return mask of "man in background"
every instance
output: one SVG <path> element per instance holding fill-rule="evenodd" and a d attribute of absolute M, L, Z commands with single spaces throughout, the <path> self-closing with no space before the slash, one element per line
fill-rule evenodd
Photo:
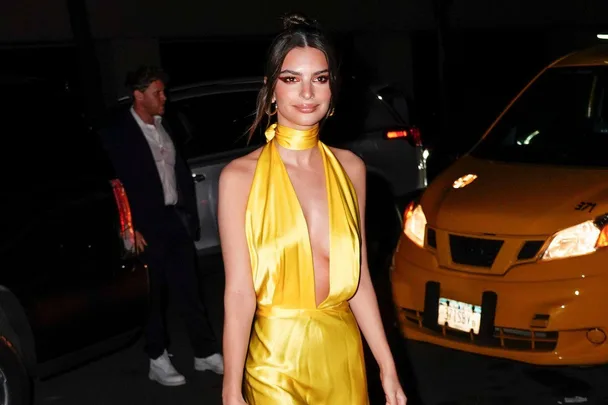
<path fill-rule="evenodd" d="M 163 297 L 167 288 L 177 305 L 185 322 L 195 357 L 194 366 L 198 371 L 210 370 L 218 374 L 223 374 L 223 358 L 219 351 L 219 344 L 211 328 L 199 294 L 194 241 L 198 239 L 199 224 L 194 186 L 190 170 L 172 141 L 169 128 L 162 120 L 166 101 L 165 90 L 166 78 L 161 70 L 152 66 L 143 66 L 127 75 L 126 84 L 132 98 L 132 107 L 117 116 L 113 123 L 100 131 L 100 135 L 129 199 L 136 235 L 135 239 L 137 251 L 148 266 L 150 289 L 149 316 L 145 333 L 147 353 L 150 359 L 149 378 L 164 385 L 173 386 L 185 384 L 185 377 L 173 367 L 167 349 L 167 336 L 164 318 L 165 307 Z"/>

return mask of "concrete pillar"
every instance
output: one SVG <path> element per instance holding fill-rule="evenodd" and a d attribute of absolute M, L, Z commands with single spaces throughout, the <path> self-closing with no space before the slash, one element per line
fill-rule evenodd
<path fill-rule="evenodd" d="M 127 72 L 135 69 L 142 64 L 148 64 L 161 66 L 160 50 L 158 40 L 154 38 L 126 38 L 122 39 L 114 39 L 98 40 L 96 48 L 100 62 L 103 92 L 103 96 L 106 106 L 111 106 L 121 97 L 126 96 L 127 92 L 124 86 L 125 79 Z"/>
<path fill-rule="evenodd" d="M 371 69 L 371 74 L 376 77 L 379 82 L 383 82 L 389 84 L 393 84 L 402 90 L 409 98 L 413 98 L 413 74 L 411 40 L 410 35 L 405 31 L 390 31 L 386 32 L 379 32 L 361 33 L 354 36 L 354 47 L 356 52 L 359 56 L 363 69 Z"/>
<path fill-rule="evenodd" d="M 71 28 L 73 36 L 78 52 L 80 80 L 84 99 L 84 106 L 88 116 L 93 117 L 102 112 L 103 108 L 101 101 L 101 82 L 99 70 L 99 64 L 96 55 L 93 37 L 92 38 L 89 20 L 88 11 L 84 0 L 67 0 L 67 8 L 69 15 Z"/>

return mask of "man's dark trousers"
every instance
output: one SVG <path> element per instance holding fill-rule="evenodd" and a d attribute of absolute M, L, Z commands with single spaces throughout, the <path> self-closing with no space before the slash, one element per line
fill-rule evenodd
<path fill-rule="evenodd" d="M 186 325 L 187 332 L 194 352 L 195 357 L 206 357 L 218 352 L 217 342 L 206 317 L 199 293 L 199 283 L 197 275 L 197 267 L 196 254 L 193 242 L 182 222 L 175 206 L 166 206 L 165 218 L 159 218 L 156 225 L 163 227 L 163 232 L 155 233 L 154 239 L 146 240 L 148 244 L 143 252 L 143 258 L 148 266 L 150 292 L 149 317 L 146 329 L 146 351 L 151 359 L 155 359 L 162 355 L 168 344 L 168 340 L 164 314 L 166 309 L 165 300 L 166 292 L 170 292 L 169 297 L 174 300 Z"/>

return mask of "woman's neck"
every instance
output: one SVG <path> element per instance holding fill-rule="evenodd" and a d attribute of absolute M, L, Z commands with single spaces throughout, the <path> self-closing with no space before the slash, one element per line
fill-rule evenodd
<path fill-rule="evenodd" d="M 277 124 L 273 124 L 266 132 L 266 137 L 268 141 L 275 140 L 280 148 L 281 156 L 286 164 L 301 166 L 309 165 L 312 159 L 318 152 L 317 147 L 319 140 L 319 128 L 318 124 L 311 128 L 306 130 L 299 130 Z"/>

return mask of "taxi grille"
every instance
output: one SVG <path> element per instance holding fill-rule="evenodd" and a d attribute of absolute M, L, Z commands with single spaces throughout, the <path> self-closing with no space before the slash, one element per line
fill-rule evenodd
<path fill-rule="evenodd" d="M 503 327 L 495 327 L 494 332 L 491 339 L 482 341 L 477 335 L 454 330 L 444 326 L 440 327 L 440 331 L 436 332 L 423 326 L 424 312 L 402 308 L 401 311 L 402 318 L 410 324 L 431 333 L 436 333 L 452 340 L 459 341 L 481 346 L 486 346 L 511 350 L 516 350 L 542 352 L 552 351 L 556 349 L 559 332 L 555 332 L 526 330 Z"/>
<path fill-rule="evenodd" d="M 520 251 L 518 255 L 517 260 L 527 260 L 535 258 L 538 254 L 541 248 L 544 244 L 544 241 L 540 240 L 541 241 L 526 241 Z"/>
<path fill-rule="evenodd" d="M 504 242 L 504 240 L 475 238 L 450 234 L 449 237 L 452 261 L 458 264 L 475 266 L 480 267 L 492 267 L 493 263 L 501 248 Z"/>

